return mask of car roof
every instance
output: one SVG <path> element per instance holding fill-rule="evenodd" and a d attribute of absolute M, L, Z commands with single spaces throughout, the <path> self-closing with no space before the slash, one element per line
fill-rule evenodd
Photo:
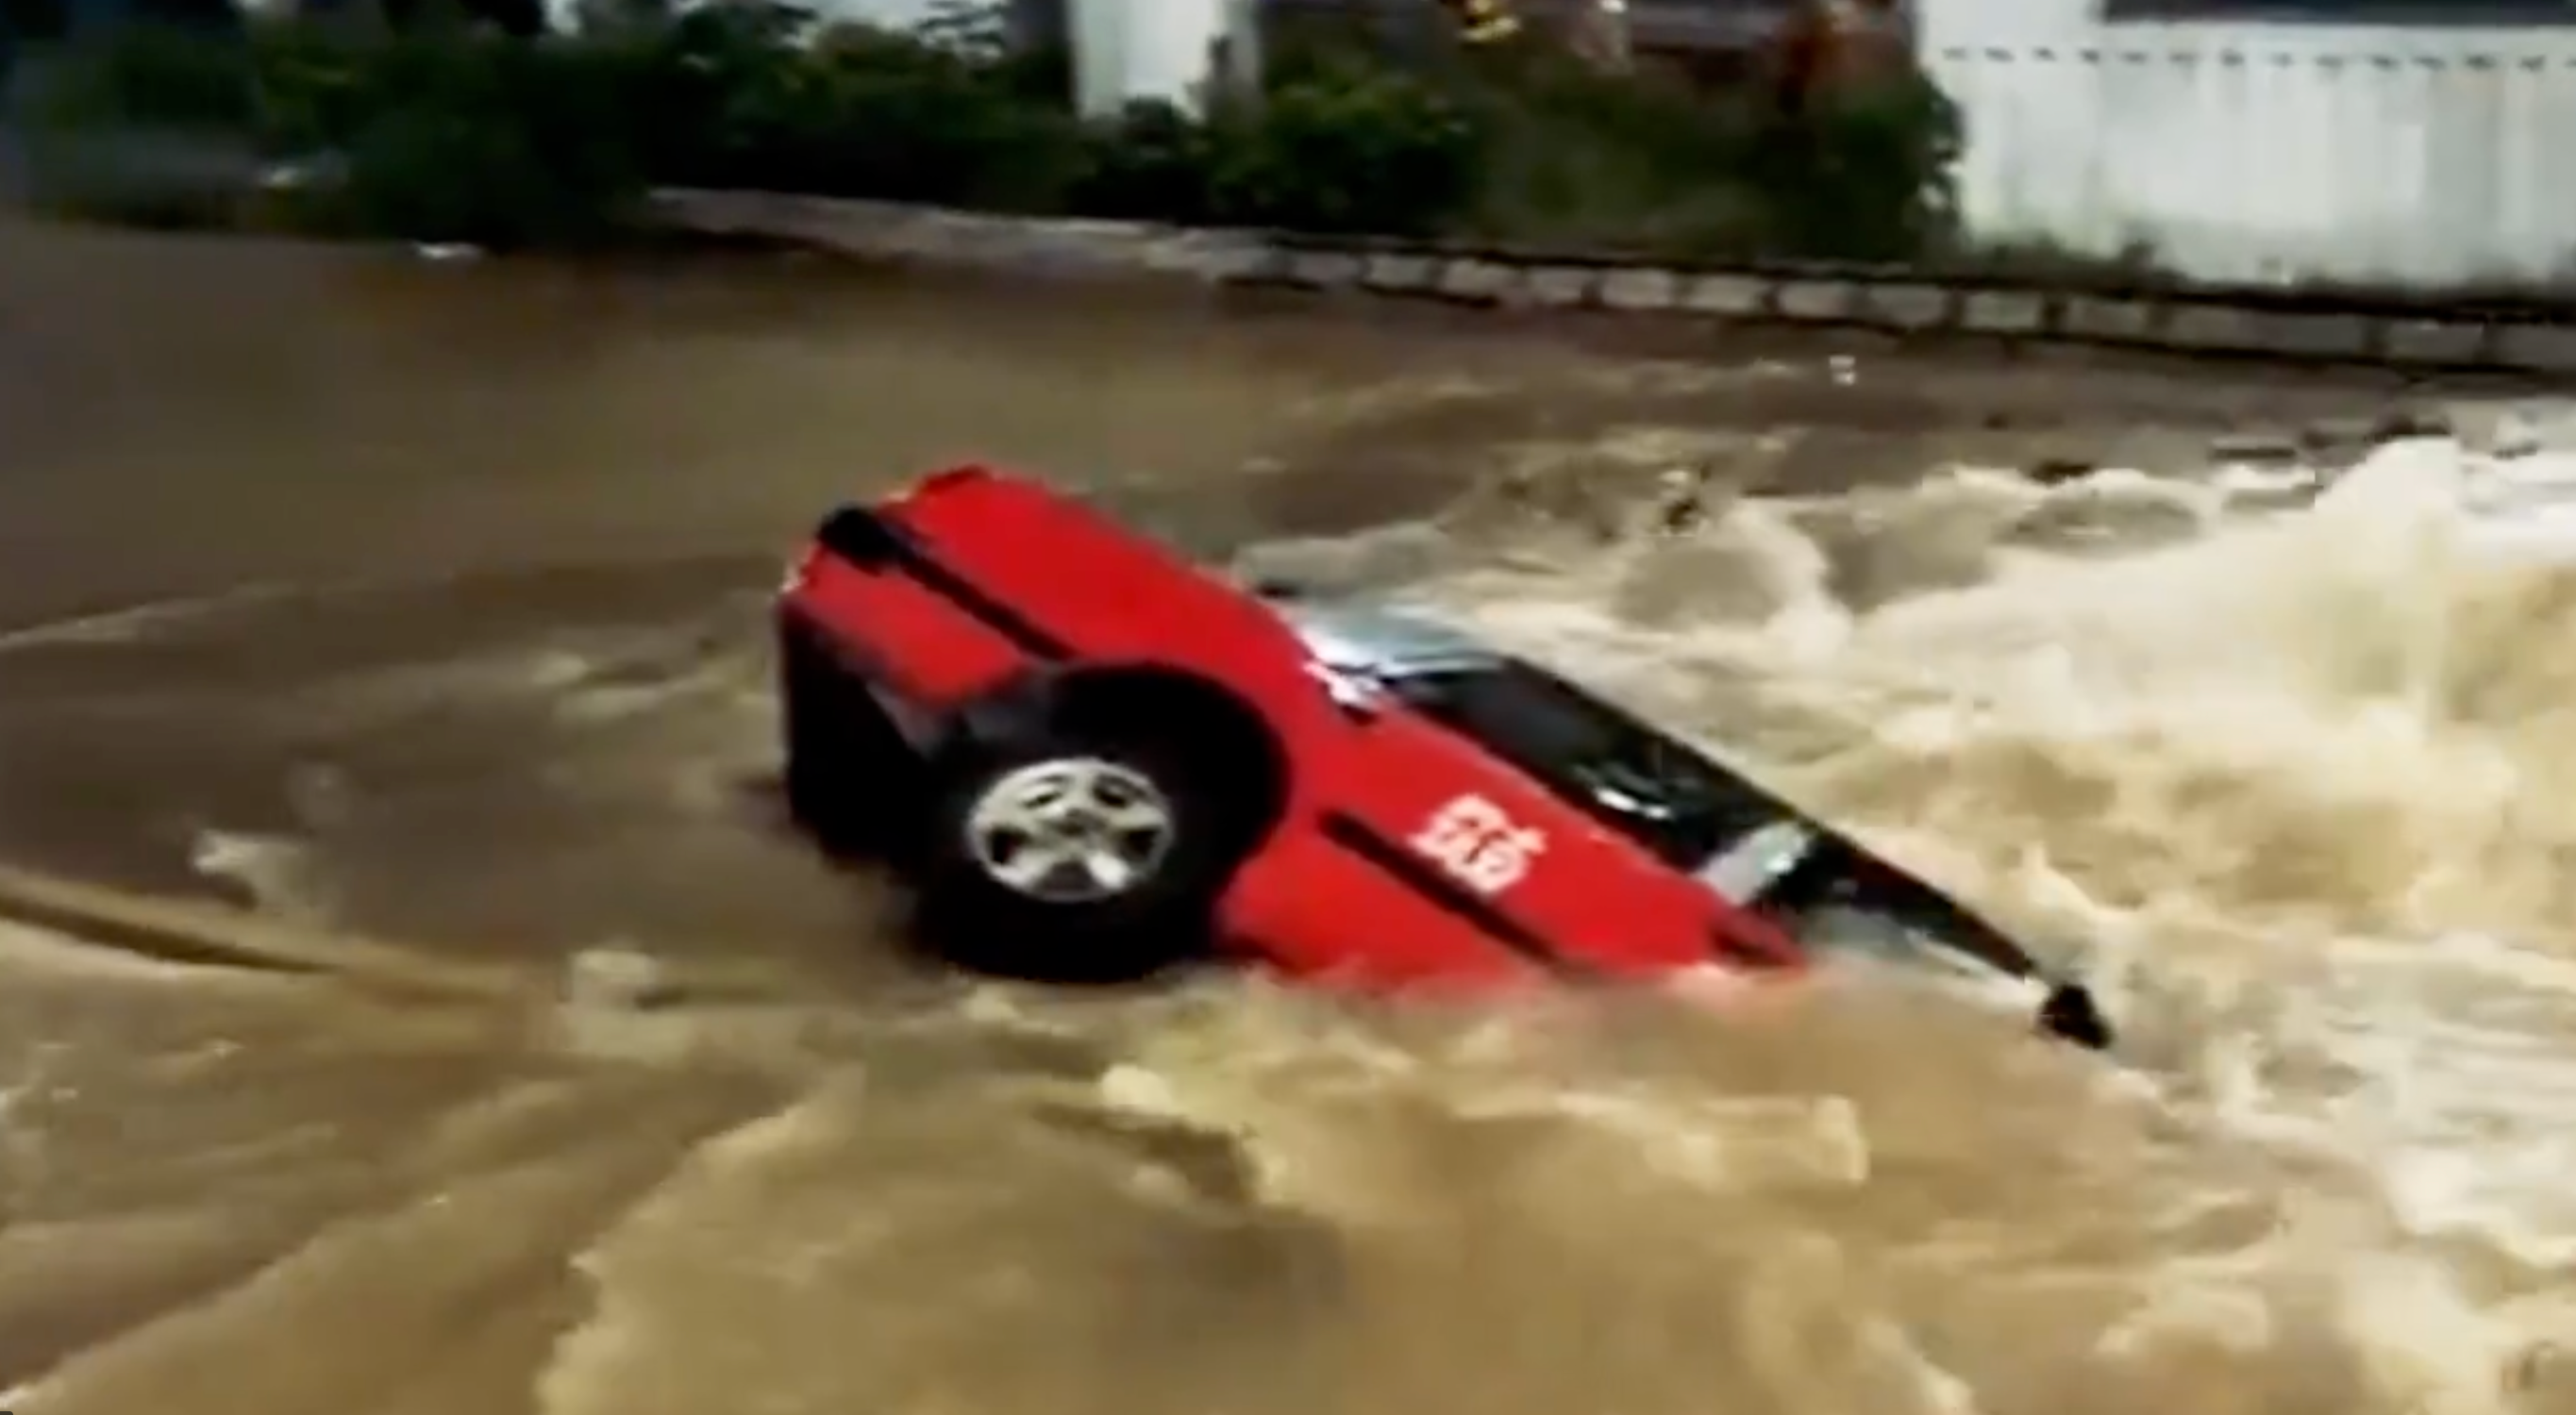
<path fill-rule="evenodd" d="M 1429 615 L 1375 604 L 1344 602 L 1325 604 L 1293 600 L 1274 602 L 1285 619 L 1317 659 L 1333 669 L 1392 679 L 1434 672 L 1490 668 L 1507 661 L 1506 656 L 1456 626 Z"/>

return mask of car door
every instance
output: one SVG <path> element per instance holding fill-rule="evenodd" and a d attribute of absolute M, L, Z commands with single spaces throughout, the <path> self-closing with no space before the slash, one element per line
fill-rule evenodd
<path fill-rule="evenodd" d="M 1539 969 L 1584 977 L 1666 971 L 1712 960 L 1711 900 L 1696 884 L 1476 745 L 1405 707 L 1391 704 L 1357 732 L 1322 813 L 1319 831 L 1327 842 L 1411 894 L 1417 927 L 1426 913 Z"/>

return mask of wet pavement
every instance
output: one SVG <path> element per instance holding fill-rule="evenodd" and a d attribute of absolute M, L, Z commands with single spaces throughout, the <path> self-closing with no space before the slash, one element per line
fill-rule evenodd
<path fill-rule="evenodd" d="M 336 980 L 166 966 L 24 930 L 0 935 L 0 1377 L 20 1409 L 818 1411 L 1920 1411 L 2570 1409 L 2559 1145 L 2575 1075 L 2552 871 L 2559 809 L 2512 784 L 2553 751 L 2546 656 L 2475 648 L 2561 612 L 2555 572 L 2482 579 L 2425 550 L 2448 521 L 2382 492 L 2322 530 L 2237 525 L 2247 499 L 2140 478 L 2044 487 L 2001 472 L 2056 460 L 2188 472 L 2227 428 L 2380 412 L 2385 391 L 2346 382 L 1923 359 L 1809 343 L 1679 359 L 1666 347 L 1123 290 L 1013 289 L 772 261 L 564 268 L 0 227 L 0 852 L 118 887 L 206 894 L 306 931 L 386 940 L 451 994 L 396 998 Z M 1828 991 L 1795 1017 L 1734 1027 L 1668 1001 L 1531 1002 L 1473 1015 L 1287 996 L 1245 980 L 1150 996 L 1070 996 L 969 984 L 906 959 L 876 882 L 829 869 L 778 826 L 761 613 L 781 554 L 823 505 L 965 457 L 1042 469 L 1208 554 L 1257 550 L 1433 598 L 1726 742 L 2102 968 L 2145 1038 L 2139 1075 L 2099 1074 L 1895 987 Z M 1643 535 L 1680 468 L 1706 486 L 1698 531 Z M 2417 680 L 2440 700 L 2409 734 L 2358 707 Z M 631 1006 L 647 975 L 687 1001 Z M 2491 887 L 2443 885 L 2467 858 Z"/>

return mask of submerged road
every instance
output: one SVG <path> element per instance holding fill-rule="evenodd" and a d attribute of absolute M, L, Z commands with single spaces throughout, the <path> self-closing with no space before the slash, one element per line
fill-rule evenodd
<path fill-rule="evenodd" d="M 177 971 L 26 928 L 0 933 L 0 1380 L 23 1411 L 376 1412 L 1202 1412 L 1995 1411 L 2572 1410 L 2546 1342 L 2557 1281 L 2508 1244 L 2393 1227 L 2373 1176 L 2402 1150 L 2484 1165 L 2502 1151 L 2339 1115 L 2370 1087 L 2366 1050 L 2314 1042 L 2345 1022 L 2215 1001 L 2230 966 L 2289 994 L 2314 983 L 2318 957 L 2222 947 L 2188 909 L 2165 919 L 2182 991 L 2159 1002 L 2153 1104 L 1948 1016 L 1846 998 L 1791 1033 L 1731 1033 L 1642 1004 L 1607 1045 L 1551 1016 L 1483 1022 L 1288 999 L 1247 983 L 1163 998 L 1073 998 L 963 987 L 887 948 L 880 892 L 825 868 L 775 827 L 761 617 L 780 556 L 825 505 L 959 458 L 1017 463 L 1079 485 L 1201 551 L 1303 535 L 1298 553 L 1425 585 L 1535 641 L 1591 624 L 1566 651 L 1694 727 L 1742 738 L 1877 822 L 1941 824 L 1957 876 L 2023 912 L 2050 906 L 2000 871 L 2016 837 L 2066 841 L 2072 886 L 2109 911 L 2160 890 L 2224 914 L 2276 897 L 2403 953 L 2419 924 L 2337 869 L 2411 849 L 2366 805 L 2292 811 L 2317 781 L 2177 760 L 2179 697 L 2118 750 L 2009 717 L 2027 600 L 1980 599 L 2006 544 L 2097 530 L 2115 550 L 2203 535 L 2187 496 L 2065 494 L 1929 472 L 2063 457 L 2189 471 L 2219 430 L 2378 411 L 2355 386 L 1863 356 L 1850 378 L 1813 346 L 1696 352 L 1128 291 L 1007 288 L 767 260 L 572 268 L 0 226 L 0 860 L 128 889 L 253 904 L 286 952 L 345 947 L 349 973 L 427 978 L 426 998 L 238 969 Z M 1989 692 L 2000 736 L 1957 743 L 1953 774 L 1849 735 L 1927 688 L 1733 627 L 1786 608 L 1891 628 L 1881 655 Z M 2150 828 L 2110 846 L 2114 797 L 2139 810 L 2274 820 L 2309 868 L 2252 879 L 2216 853 L 2149 869 Z M 1617 533 L 1676 467 L 1809 499 L 1640 556 Z M 2493 1067 L 2570 1021 L 2428 973 Z M 2149 602 L 2252 573 L 2250 552 L 2160 581 Z M 677 978 L 695 1001 L 658 1012 L 624 1006 L 645 976 Z M 2565 1132 L 2539 1112 L 2493 1120 L 2519 1146 Z M 2247 1108 L 2317 1132 L 2297 1146 L 2238 1122 Z M 2146 642 L 2117 615 L 2085 623 L 2095 646 Z M 1949 588 L 1951 620 L 1885 615 Z M 2294 603 L 2280 583 L 2243 579 L 2247 605 Z M 2070 584 L 2068 607 L 2141 602 Z"/>

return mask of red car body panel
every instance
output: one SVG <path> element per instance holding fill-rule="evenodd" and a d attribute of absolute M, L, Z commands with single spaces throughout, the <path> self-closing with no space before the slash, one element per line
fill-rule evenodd
<path fill-rule="evenodd" d="M 869 680 L 928 717 L 956 712 L 1034 672 L 1147 665 L 1197 675 L 1237 694 L 1268 722 L 1291 769 L 1286 811 L 1222 899 L 1218 924 L 1228 943 L 1293 976 L 1375 987 L 1472 986 L 1540 977 L 1642 978 L 1721 963 L 1768 975 L 1800 967 L 1804 955 L 1782 927 L 1728 902 L 1470 740 L 1388 698 L 1357 712 L 1338 700 L 1302 638 L 1272 605 L 1044 486 L 974 467 L 937 474 L 867 513 L 901 543 L 871 563 L 812 547 L 781 592 L 781 613 L 802 619 Z M 1499 888 L 1477 889 L 1430 840 L 1442 813 L 1465 800 L 1522 836 L 1526 867 Z"/>

